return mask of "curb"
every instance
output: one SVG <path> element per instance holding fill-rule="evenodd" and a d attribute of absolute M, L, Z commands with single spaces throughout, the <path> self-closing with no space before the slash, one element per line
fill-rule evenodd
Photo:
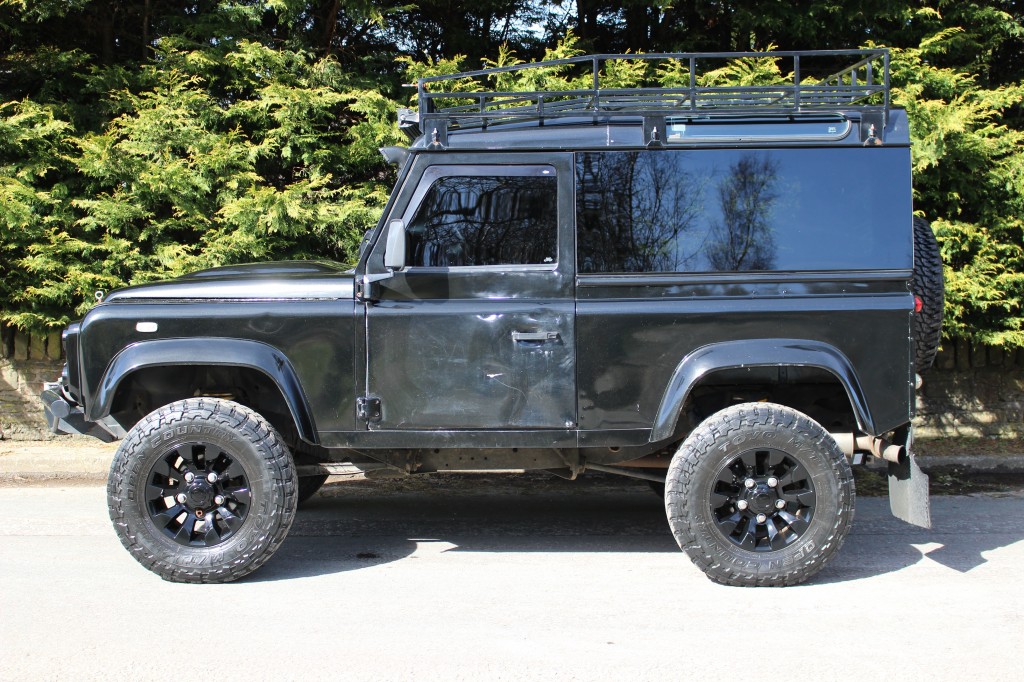
<path fill-rule="evenodd" d="M 979 473 L 1024 473 L 1024 455 L 1012 454 L 1014 455 L 920 455 L 916 457 L 919 466 L 924 470 L 941 470 L 953 468 Z"/>

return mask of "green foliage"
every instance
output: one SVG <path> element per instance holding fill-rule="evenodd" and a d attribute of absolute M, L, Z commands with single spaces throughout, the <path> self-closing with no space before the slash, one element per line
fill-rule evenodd
<path fill-rule="evenodd" d="M 154 0 L 114 3 L 98 0 L 0 0 L 0 322 L 33 329 L 61 326 L 93 305 L 93 292 L 223 264 L 277 258 L 326 258 L 351 262 L 362 232 L 377 221 L 394 177 L 376 149 L 401 142 L 394 125 L 400 83 L 487 66 L 510 66 L 534 59 L 560 59 L 588 53 L 844 48 L 874 44 L 891 46 L 894 102 L 907 108 L 912 123 L 915 208 L 933 222 L 947 267 L 947 336 L 1024 347 L 1024 19 L 1021 2 L 848 0 L 784 4 L 609 1 L 547 3 L 536 0 L 490 0 L 462 5 L 436 0 L 384 3 L 361 0 Z M 444 83 L 443 91 L 567 89 L 590 86 L 589 64 Z M 699 64 L 697 85 L 768 85 L 792 79 L 790 61 L 765 58 Z M 600 76 L 608 88 L 642 85 L 689 86 L 689 63 L 606 62 Z"/>
<path fill-rule="evenodd" d="M 982 87 L 977 76 L 960 67 L 937 66 L 945 54 L 963 41 L 964 28 L 949 27 L 925 38 L 919 47 L 894 50 L 892 58 L 893 101 L 907 109 L 911 124 L 916 211 L 933 220 L 945 264 L 946 294 L 945 335 L 996 345 L 1024 346 L 1024 186 L 1024 131 L 1007 125 L 1003 114 L 1024 102 L 1024 84 Z"/>
<path fill-rule="evenodd" d="M 0 104 L 0 270 L 4 274 L 0 284 L 0 297 L 3 301 L 4 320 L 25 328 L 35 328 L 67 320 L 66 310 L 72 306 L 74 296 L 69 286 L 61 283 L 57 286 L 43 282 L 44 276 L 37 264 L 25 257 L 41 243 L 63 233 L 68 223 L 68 178 L 71 171 L 67 156 L 73 149 L 73 126 L 56 115 L 53 107 L 28 101 Z"/>
<path fill-rule="evenodd" d="M 78 132 L 56 106 L 14 101 L 0 107 L 0 183 L 4 281 L 2 321 L 26 328 L 58 326 L 89 309 L 95 291 L 179 275 L 206 267 L 274 258 L 324 258 L 352 261 L 363 232 L 373 226 L 386 199 L 391 175 L 375 148 L 399 142 L 393 123 L 394 104 L 375 91 L 362 88 L 331 58 L 315 58 L 307 53 L 272 49 L 257 42 L 243 40 L 214 49 L 193 49 L 171 40 L 134 74 L 97 69 L 85 79 L 93 87 L 124 84 L 106 95 L 104 105 L 113 115 L 97 130 Z"/>

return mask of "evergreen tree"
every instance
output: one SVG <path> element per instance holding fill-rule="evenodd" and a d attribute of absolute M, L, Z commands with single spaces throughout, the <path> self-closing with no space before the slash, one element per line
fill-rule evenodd
<path fill-rule="evenodd" d="M 471 5 L 443 2 L 408 3 L 353 0 L 0 0 L 0 322 L 31 330 L 61 326 L 93 305 L 93 292 L 215 265 L 278 258 L 325 258 L 352 262 L 361 233 L 376 222 L 394 177 L 375 150 L 401 141 L 394 126 L 397 103 L 408 98 L 398 85 L 421 76 L 586 52 L 846 48 L 869 44 L 893 47 L 894 102 L 908 109 L 914 138 L 915 209 L 933 221 L 947 266 L 947 334 L 997 344 L 1024 346 L 1024 105 L 1024 5 L 1018 0 L 899 2 L 685 2 L 491 0 Z M 699 76 L 701 84 L 769 83 L 789 77 L 783 60 L 741 60 Z M 684 62 L 651 72 L 638 65 L 620 65 L 605 75 L 613 85 L 688 83 Z M 554 68 L 482 84 L 507 89 L 565 88 L 584 82 L 576 71 Z"/>

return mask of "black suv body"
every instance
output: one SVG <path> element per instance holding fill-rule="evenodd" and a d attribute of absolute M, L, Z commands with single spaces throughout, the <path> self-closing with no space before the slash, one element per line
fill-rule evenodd
<path fill-rule="evenodd" d="M 906 520 L 927 524 L 927 480 L 915 466 L 910 446 L 921 299 L 936 296 L 916 291 L 908 118 L 887 102 L 888 53 L 877 51 L 771 54 L 795 60 L 797 75 L 789 86 L 613 90 L 600 87 L 602 64 L 615 59 L 687 59 L 694 74 L 705 55 L 603 56 L 568 61 L 593 67 L 594 89 L 559 93 L 429 92 L 456 76 L 420 82 L 420 111 L 399 114 L 414 143 L 384 151 L 399 167 L 399 178 L 376 231 L 368 234 L 354 271 L 332 263 L 288 262 L 224 267 L 113 292 L 65 333 L 67 367 L 60 382 L 48 385 L 42 395 L 53 430 L 125 439 L 113 465 L 109 490 L 112 517 L 124 544 L 147 566 L 168 579 L 205 582 L 235 579 L 257 568 L 283 540 L 298 502 L 313 493 L 331 472 L 385 468 L 411 472 L 545 469 L 572 479 L 590 469 L 664 482 L 667 513 L 678 542 L 711 578 L 736 585 L 790 584 L 814 575 L 839 548 L 853 514 L 852 464 L 875 456 L 888 460 L 895 511 Z M 855 62 L 811 86 L 800 81 L 800 61 L 815 58 Z M 483 77 L 528 66 L 458 75 Z"/>

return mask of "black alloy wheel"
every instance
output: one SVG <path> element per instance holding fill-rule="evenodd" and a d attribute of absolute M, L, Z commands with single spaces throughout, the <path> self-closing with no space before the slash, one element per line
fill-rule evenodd
<path fill-rule="evenodd" d="M 813 483 L 806 469 L 793 457 L 782 450 L 766 448 L 745 451 L 725 463 L 716 477 L 710 497 L 712 510 L 718 529 L 724 537 L 737 546 L 748 551 L 764 552 L 782 549 L 797 541 L 807 529 L 813 519 L 816 501 Z"/>
<path fill-rule="evenodd" d="M 252 502 L 247 475 L 237 457 L 214 444 L 200 441 L 181 445 L 159 457 L 150 469 L 146 491 L 146 501 L 150 519 L 159 531 L 179 544 L 191 547 L 213 547 L 230 538 L 244 523 Z"/>

